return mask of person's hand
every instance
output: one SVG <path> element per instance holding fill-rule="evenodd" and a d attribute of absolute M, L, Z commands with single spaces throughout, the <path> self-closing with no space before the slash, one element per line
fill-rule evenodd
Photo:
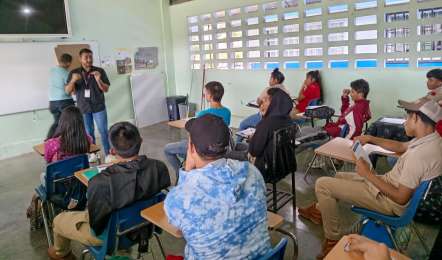
<path fill-rule="evenodd" d="M 360 158 L 356 161 L 356 170 L 358 175 L 365 178 L 369 175 L 372 174 L 371 171 L 369 164 L 364 160 L 364 159 Z"/>
<path fill-rule="evenodd" d="M 364 145 L 371 142 L 371 136 L 369 135 L 360 135 L 362 136 L 358 136 L 354 138 L 354 141 L 358 141 L 363 145 Z"/>
<path fill-rule="evenodd" d="M 73 73 L 72 76 L 71 81 L 75 83 L 76 82 L 82 78 L 80 74 L 76 73 Z"/>
<path fill-rule="evenodd" d="M 185 171 L 190 171 L 196 168 L 196 164 L 192 156 L 191 155 L 191 145 L 192 145 L 190 141 L 188 143 L 187 153 L 185 163 Z"/>
<path fill-rule="evenodd" d="M 97 81 L 101 79 L 101 73 L 98 71 L 93 71 L 91 74 L 94 76 Z"/>
<path fill-rule="evenodd" d="M 343 89 L 342 96 L 347 97 L 348 97 L 349 93 L 350 95 L 351 90 L 349 89 Z"/>
<path fill-rule="evenodd" d="M 390 253 L 387 246 L 384 244 L 379 243 L 362 236 L 356 234 L 352 234 L 345 237 L 347 244 L 346 248 L 343 249 L 348 252 L 358 252 L 362 254 L 365 260 L 377 259 L 378 260 L 391 260 Z"/>

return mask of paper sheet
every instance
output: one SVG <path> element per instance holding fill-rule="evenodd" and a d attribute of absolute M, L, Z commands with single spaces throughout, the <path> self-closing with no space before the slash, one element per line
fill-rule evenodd
<path fill-rule="evenodd" d="M 363 147 L 367 154 L 373 154 L 371 153 L 378 154 L 384 154 L 386 155 L 391 154 L 391 155 L 395 154 L 394 152 L 387 150 L 379 146 L 371 144 L 365 144 Z"/>
<path fill-rule="evenodd" d="M 242 131 L 237 132 L 236 134 L 240 136 L 248 138 L 254 134 L 256 130 L 255 128 L 248 128 Z"/>
<path fill-rule="evenodd" d="M 388 117 L 381 119 L 380 122 L 385 123 L 396 124 L 403 125 L 406 120 L 402 118 L 386 118 Z"/>

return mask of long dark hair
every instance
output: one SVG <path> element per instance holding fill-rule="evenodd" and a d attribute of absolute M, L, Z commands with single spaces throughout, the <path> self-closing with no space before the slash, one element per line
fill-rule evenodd
<path fill-rule="evenodd" d="M 276 68 L 272 71 L 271 76 L 271 77 L 275 79 L 278 83 L 278 84 L 282 84 L 284 82 L 285 78 L 285 77 L 282 72 L 280 72 L 279 68 Z"/>
<path fill-rule="evenodd" d="M 58 126 L 55 132 L 54 137 L 60 137 L 61 146 L 60 148 L 62 153 L 72 155 L 83 154 L 88 153 L 89 149 L 89 144 L 86 132 L 83 121 L 83 117 L 80 111 L 77 107 L 73 106 L 69 106 L 63 110 L 59 121 Z"/>
<path fill-rule="evenodd" d="M 319 103 L 322 104 L 324 100 L 324 96 L 322 82 L 319 70 L 314 70 L 316 71 L 310 71 L 306 74 L 306 78 L 307 77 L 311 76 L 310 77 L 315 80 L 315 82 L 319 85 L 320 91 L 320 96 Z"/>

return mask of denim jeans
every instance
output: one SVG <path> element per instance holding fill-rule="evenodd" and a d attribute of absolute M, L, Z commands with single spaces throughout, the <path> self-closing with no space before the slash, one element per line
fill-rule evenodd
<path fill-rule="evenodd" d="M 248 128 L 255 128 L 257 124 L 261 121 L 262 117 L 263 116 L 259 113 L 256 113 L 246 118 L 240 122 L 239 129 L 238 131 L 240 131 L 244 130 Z M 237 142 L 241 142 L 243 138 L 242 137 L 238 137 L 237 140 Z"/>
<path fill-rule="evenodd" d="M 106 156 L 109 154 L 110 148 L 109 140 L 108 135 L 108 127 L 107 114 L 106 110 L 104 110 L 99 112 L 93 113 L 87 113 L 83 114 L 84 122 L 87 133 L 93 138 L 93 142 L 96 143 L 96 141 L 94 133 L 94 120 L 96 124 L 100 134 L 103 151 Z"/>
<path fill-rule="evenodd" d="M 181 164 L 180 158 L 183 159 L 185 158 L 187 151 L 188 143 L 187 139 L 181 141 L 167 144 L 164 149 L 164 153 L 168 162 L 169 162 L 174 169 L 177 175 Z"/>
<path fill-rule="evenodd" d="M 65 99 L 67 100 L 50 101 L 49 106 L 49 110 L 52 115 L 53 115 L 54 121 L 49 130 L 47 134 L 47 139 L 49 139 L 53 137 L 58 126 L 59 120 L 59 119 L 64 108 L 75 105 L 73 100 L 71 99 Z"/>

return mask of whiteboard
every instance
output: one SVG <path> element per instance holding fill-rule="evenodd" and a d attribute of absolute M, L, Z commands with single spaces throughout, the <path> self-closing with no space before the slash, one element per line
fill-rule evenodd
<path fill-rule="evenodd" d="M 50 69 L 58 64 L 55 53 L 54 48 L 59 45 L 70 44 L 88 44 L 94 53 L 94 65 L 99 66 L 100 63 L 98 45 L 96 42 L 37 42 L 17 43 L 5 42 L 0 44 L 0 93 L 1 97 L 0 106 L 0 115 L 11 114 L 48 108 L 48 90 Z M 73 59 L 78 59 L 78 56 L 73 56 Z"/>
<path fill-rule="evenodd" d="M 166 101 L 166 92 L 163 74 L 152 72 L 143 72 L 139 74 L 135 74 L 131 76 L 131 87 L 135 118 L 136 124 L 139 128 L 152 125 L 161 122 L 168 121 L 168 115 Z"/>

